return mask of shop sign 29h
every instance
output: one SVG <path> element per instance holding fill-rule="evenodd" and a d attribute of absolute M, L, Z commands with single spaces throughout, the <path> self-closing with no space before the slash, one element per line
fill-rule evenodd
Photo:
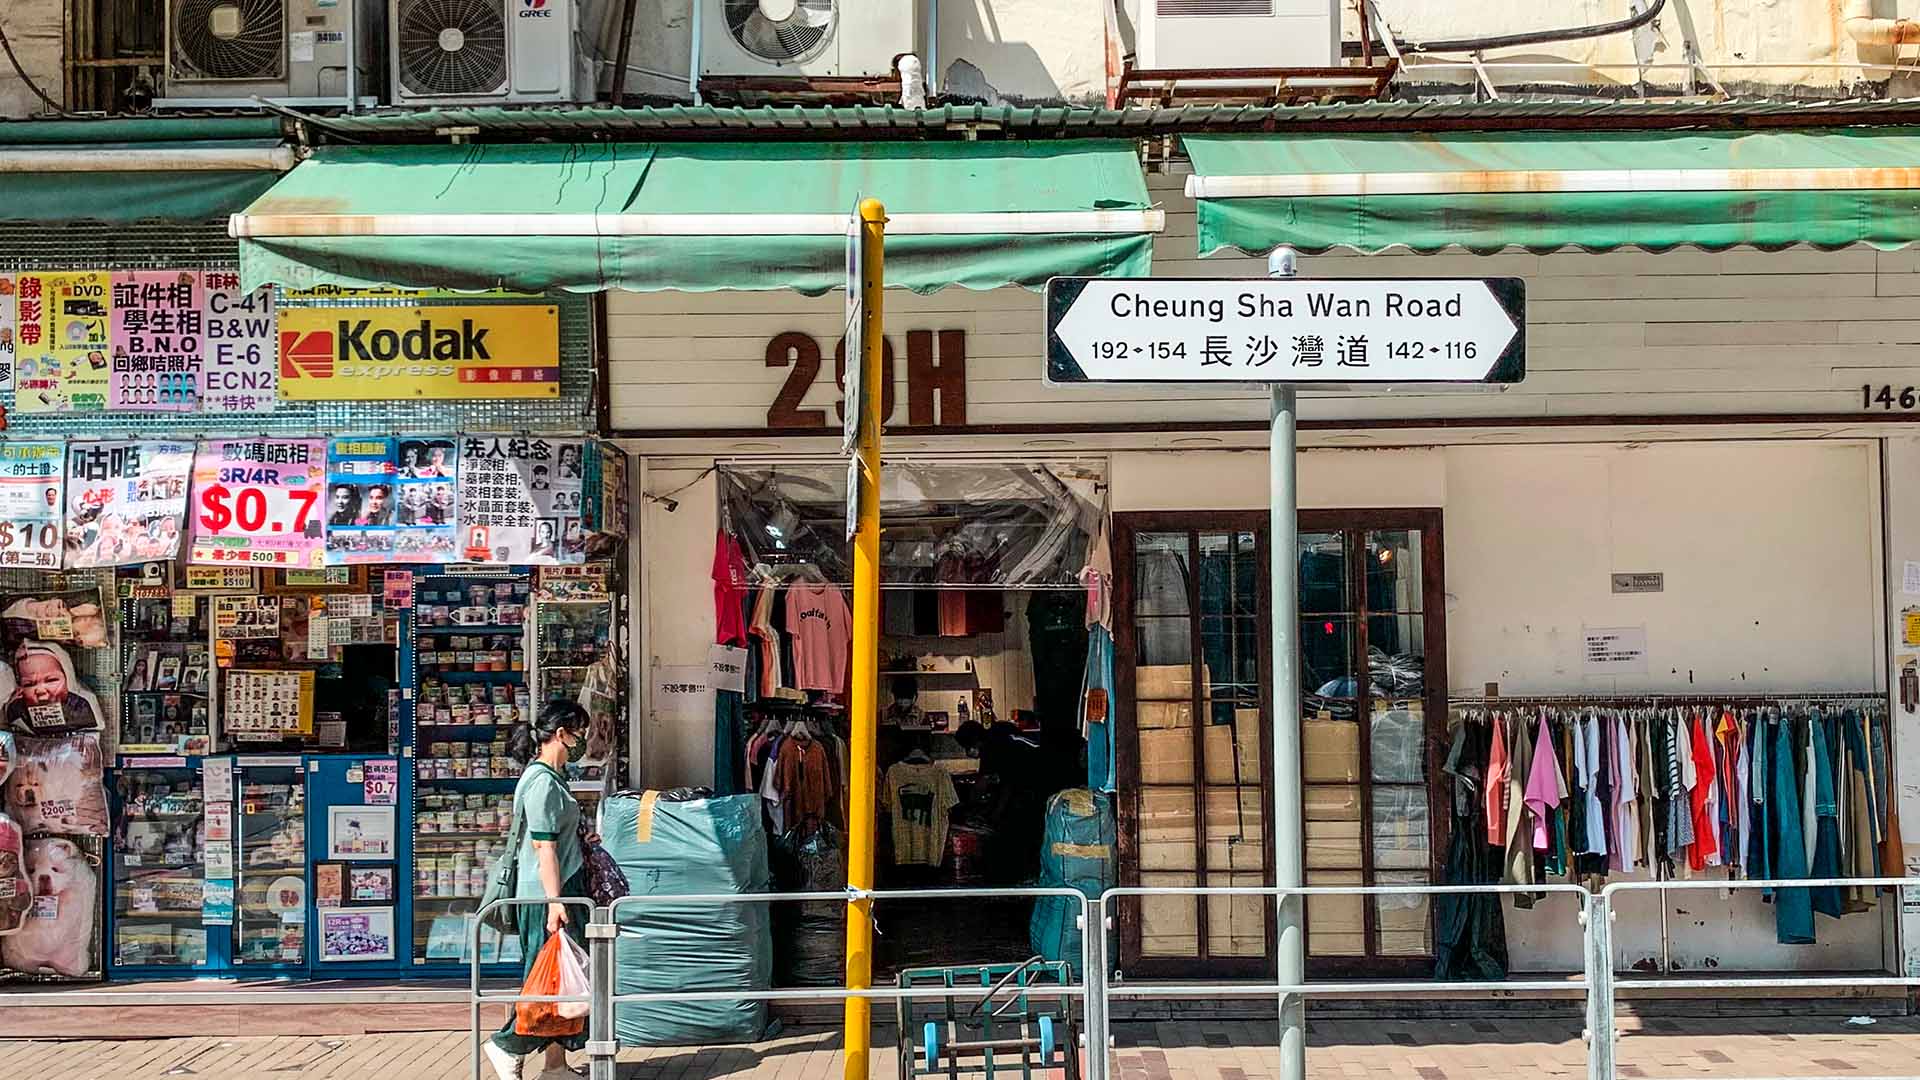
<path fill-rule="evenodd" d="M 1111 382 L 1213 382 L 1318 384 L 1403 383 L 1518 383 L 1525 372 L 1524 283 L 1521 279 L 1179 279 L 1053 278 L 1047 288 L 1048 354 L 1045 378 L 1052 383 Z"/>

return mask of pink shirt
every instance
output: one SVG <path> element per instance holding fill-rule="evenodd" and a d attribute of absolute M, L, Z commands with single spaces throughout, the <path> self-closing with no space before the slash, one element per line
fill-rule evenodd
<path fill-rule="evenodd" d="M 1525 788 L 1525 803 L 1533 817 L 1533 848 L 1537 851 L 1546 851 L 1549 847 L 1547 810 L 1558 805 L 1561 800 L 1557 764 L 1548 723 L 1543 719 L 1539 722 L 1536 746 Z"/>
<path fill-rule="evenodd" d="M 825 583 L 795 582 L 787 590 L 787 631 L 793 638 L 795 689 L 820 690 L 838 694 L 844 692 L 850 652 L 851 618 L 846 601 L 838 588 Z"/>
<path fill-rule="evenodd" d="M 723 530 L 716 534 L 716 546 L 711 572 L 714 588 L 716 619 L 715 643 L 726 645 L 746 645 L 746 630 L 743 614 L 748 571 L 740 545 Z"/>

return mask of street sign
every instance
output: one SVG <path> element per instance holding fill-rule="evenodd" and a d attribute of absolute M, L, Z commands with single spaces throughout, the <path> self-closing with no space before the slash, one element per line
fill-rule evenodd
<path fill-rule="evenodd" d="M 1195 279 L 1053 278 L 1047 283 L 1048 382 L 1215 382 L 1315 384 L 1396 383 L 1517 383 L 1525 373 L 1525 291 L 1522 279 Z"/>
<path fill-rule="evenodd" d="M 846 299 L 845 308 L 843 384 L 843 454 L 851 455 L 856 452 L 864 413 L 861 401 L 864 355 L 864 232 L 857 199 L 849 217 L 846 250 Z M 853 519 L 850 515 L 848 527 L 851 535 Z"/>

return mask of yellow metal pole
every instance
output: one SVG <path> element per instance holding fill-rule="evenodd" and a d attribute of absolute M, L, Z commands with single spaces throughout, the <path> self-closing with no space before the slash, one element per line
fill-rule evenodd
<path fill-rule="evenodd" d="M 885 211 L 879 200 L 865 199 L 860 204 L 862 259 L 862 347 L 858 362 L 859 405 L 863 412 L 858 446 L 860 494 L 854 548 L 853 618 L 849 713 L 850 740 L 848 885 L 854 890 L 872 890 L 875 880 L 878 681 L 881 402 L 884 395 L 880 380 L 883 333 L 882 296 Z M 865 990 L 871 983 L 873 935 L 870 898 L 849 899 L 847 918 L 846 987 Z M 863 997 L 845 1000 L 844 1080 L 868 1080 L 871 1037 L 871 1001 Z"/>

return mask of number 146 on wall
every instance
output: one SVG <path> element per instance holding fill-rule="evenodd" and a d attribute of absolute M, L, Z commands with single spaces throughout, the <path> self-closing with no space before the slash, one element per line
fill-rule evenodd
<path fill-rule="evenodd" d="M 1900 410 L 1910 411 L 1920 407 L 1920 388 L 1912 386 L 1897 388 L 1889 384 L 1876 386 L 1869 384 L 1862 387 L 1862 409 L 1867 410 L 1878 408 L 1884 411 Z"/>

